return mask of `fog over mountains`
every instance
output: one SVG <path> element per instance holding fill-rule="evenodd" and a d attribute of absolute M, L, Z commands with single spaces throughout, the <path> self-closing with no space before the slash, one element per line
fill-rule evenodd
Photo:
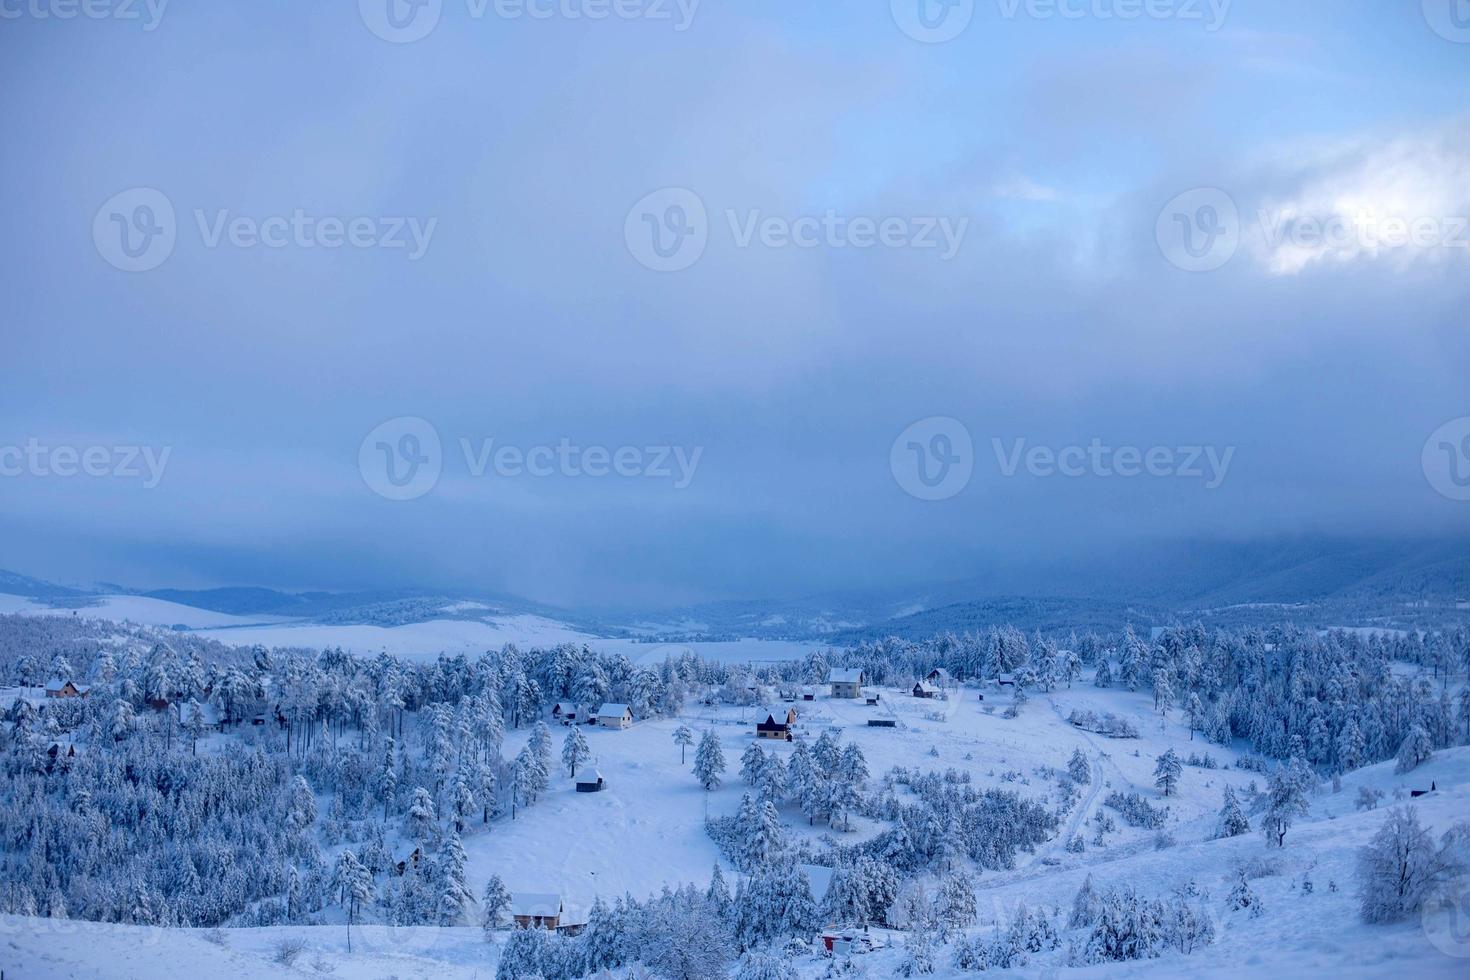
<path fill-rule="evenodd" d="M 0 570 L 0 592 L 81 608 L 102 594 L 140 595 L 222 613 L 340 624 L 399 625 L 433 619 L 532 614 L 563 622 L 595 635 L 693 638 L 758 637 L 849 642 L 889 635 L 917 638 L 1008 623 L 1031 629 L 1117 629 L 1123 625 L 1158 626 L 1197 619 L 1214 626 L 1290 621 L 1306 626 L 1400 627 L 1470 621 L 1470 545 L 1463 541 L 1391 541 L 1300 539 L 1237 543 L 1204 543 L 1143 547 L 1125 554 L 1079 557 L 1076 561 L 995 566 L 962 581 L 802 596 L 751 597 L 667 608 L 567 608 L 467 586 L 462 589 L 394 588 L 348 591 L 286 591 L 259 585 L 228 585 L 200 589 L 127 587 L 110 583 L 64 585 Z"/>

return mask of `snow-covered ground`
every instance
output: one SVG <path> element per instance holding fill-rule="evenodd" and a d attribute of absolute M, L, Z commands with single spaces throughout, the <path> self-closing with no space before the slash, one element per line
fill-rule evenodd
<path fill-rule="evenodd" d="M 70 616 L 161 627 L 185 626 L 192 630 L 212 630 L 235 627 L 243 627 L 280 620 L 264 617 L 232 615 L 142 596 L 113 595 L 97 597 L 97 604 L 80 607 L 52 607 L 24 597 L 0 593 L 0 614 L 12 614 Z"/>
<path fill-rule="evenodd" d="M 1193 740 L 1177 716 L 1161 725 L 1147 695 L 1079 686 L 1033 697 L 1017 719 L 1001 717 L 1011 695 L 967 686 L 945 701 L 925 701 L 885 688 L 879 706 L 827 698 L 799 703 L 798 733 L 808 740 L 833 727 L 861 746 L 876 780 L 892 765 L 968 772 L 978 786 L 1002 786 L 1051 803 L 1057 784 L 1040 767 L 1063 768 L 1075 748 L 1092 760 L 1094 778 L 1056 837 L 1006 872 L 987 872 L 978 878 L 981 933 L 1007 918 L 1017 903 L 1066 909 L 1088 873 L 1099 886 L 1130 884 L 1146 895 L 1161 895 L 1190 882 L 1211 897 L 1217 942 L 1187 957 L 1059 971 L 1080 977 L 1251 976 L 1309 977 L 1470 976 L 1470 942 L 1436 917 L 1388 926 L 1364 926 L 1357 913 L 1353 868 L 1357 850 L 1376 832 L 1395 796 L 1436 784 L 1437 791 L 1414 801 L 1424 822 L 1437 833 L 1470 812 L 1470 748 L 1447 750 L 1406 776 L 1387 763 L 1348 774 L 1337 793 L 1325 785 L 1279 851 L 1266 849 L 1260 834 L 1210 840 L 1224 784 L 1241 789 L 1263 778 L 1246 770 L 1185 768 L 1178 794 L 1164 800 L 1153 786 L 1154 761 L 1167 747 L 1210 754 L 1223 765 L 1237 760 L 1233 751 Z M 585 909 L 595 897 L 649 896 L 666 884 L 706 883 L 719 854 L 703 830 L 703 817 L 733 813 L 740 798 L 739 757 L 752 740 L 758 708 L 690 706 L 681 718 L 635 724 L 630 730 L 584 729 L 609 788 L 601 794 L 577 794 L 564 772 L 536 805 L 465 838 L 470 886 L 477 895 L 495 873 L 514 891 L 560 892 L 570 909 Z M 0 965 L 9 977 L 332 975 L 338 977 L 493 977 L 498 947 L 476 929 L 354 927 L 351 955 L 344 925 L 234 930 L 167 930 L 11 917 L 0 918 Z M 1138 792 L 1154 805 L 1168 805 L 1174 846 L 1158 848 L 1152 831 L 1130 830 L 1122 822 L 1104 847 L 1093 846 L 1084 826 L 1112 789 Z M 679 723 L 718 733 L 729 763 L 724 787 L 706 794 L 692 777 L 692 750 L 683 763 L 671 735 Z M 1267 910 L 1259 919 L 1222 910 L 1235 868 L 1263 860 L 1272 872 L 1252 882 Z M 1118 741 L 1080 731 L 1063 721 L 1073 707 L 1115 712 L 1134 721 L 1141 738 Z M 799 813 L 784 807 L 782 817 L 792 831 L 854 841 L 878 829 L 857 818 L 849 834 L 807 828 Z M 904 954 L 896 947 L 854 959 L 872 977 L 892 976 Z M 1390 794 L 1378 811 L 1360 813 L 1352 804 L 1364 784 Z M 274 962 L 279 943 L 294 936 L 306 944 L 292 971 Z M 796 963 L 807 978 L 823 975 L 823 960 L 815 954 Z M 1090 841 L 1078 855 L 1062 846 L 1078 830 Z M 526 736 L 525 730 L 508 736 L 506 752 L 513 755 Z M 869 728 L 872 716 L 896 720 L 895 728 Z M 940 977 L 961 975 L 941 953 Z M 766 750 L 789 754 L 788 744 L 762 742 Z"/>

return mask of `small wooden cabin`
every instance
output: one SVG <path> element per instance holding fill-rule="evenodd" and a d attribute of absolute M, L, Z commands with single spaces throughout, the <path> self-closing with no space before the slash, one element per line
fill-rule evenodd
<path fill-rule="evenodd" d="M 602 775 L 597 770 L 592 770 L 584 772 L 576 781 L 576 793 L 592 793 L 601 792 L 605 787 L 605 781 Z"/>
<path fill-rule="evenodd" d="M 516 927 L 521 929 L 534 928 L 557 930 L 564 910 L 561 896 L 553 893 L 519 893 L 512 893 L 511 913 Z"/>
<path fill-rule="evenodd" d="M 50 698 L 62 698 L 85 697 L 88 693 L 89 687 L 85 685 L 79 685 L 70 680 L 63 681 L 58 678 L 52 678 L 45 684 L 45 697 Z"/>
<path fill-rule="evenodd" d="M 917 698 L 933 699 L 939 692 L 937 688 L 924 679 L 915 684 L 912 690 L 912 695 Z"/>

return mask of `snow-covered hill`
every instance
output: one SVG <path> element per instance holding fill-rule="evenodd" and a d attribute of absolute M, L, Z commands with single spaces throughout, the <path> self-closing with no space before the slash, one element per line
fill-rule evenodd
<path fill-rule="evenodd" d="M 1224 786 L 1245 794 L 1260 775 L 1234 767 L 1238 753 L 1193 739 L 1178 716 L 1161 723 L 1146 695 L 1079 685 L 1036 697 L 1014 718 L 1003 717 L 1010 696 L 990 688 L 958 688 L 947 701 L 926 701 L 889 687 L 877 706 L 825 697 L 799 703 L 798 735 L 809 740 L 828 730 L 861 747 L 875 778 L 893 765 L 967 773 L 977 787 L 1005 787 L 1038 801 L 1054 801 L 1056 784 L 1047 776 L 1079 749 L 1091 764 L 1091 781 L 1053 839 L 1006 871 L 986 872 L 977 879 L 979 916 L 970 938 L 1002 932 L 1019 905 L 1066 911 L 1088 875 L 1099 888 L 1128 885 L 1147 897 L 1188 890 L 1211 916 L 1216 940 L 1186 957 L 1174 951 L 1152 960 L 1077 968 L 1065 966 L 1066 947 L 1034 955 L 1022 974 L 1093 977 L 1255 976 L 1304 977 L 1464 977 L 1470 946 L 1443 912 L 1391 925 L 1366 925 L 1359 918 L 1354 870 L 1357 852 L 1382 825 L 1387 809 L 1414 790 L 1436 788 L 1412 804 L 1436 835 L 1470 812 L 1470 748 L 1445 749 L 1411 773 L 1397 774 L 1391 762 L 1364 768 L 1318 790 L 1281 849 L 1268 848 L 1259 833 L 1211 840 Z M 642 722 L 627 730 L 584 730 L 608 790 L 580 795 L 562 773 L 536 806 L 465 840 L 469 887 L 478 895 L 493 873 L 515 891 L 557 892 L 572 909 L 585 909 L 595 897 L 644 896 L 686 881 L 704 888 L 717 861 L 733 874 L 704 830 L 705 817 L 733 814 L 745 789 L 733 769 L 748 745 L 758 709 L 700 705 L 675 718 Z M 353 926 L 351 952 L 339 912 L 334 925 L 214 930 L 160 929 L 8 916 L 0 919 L 0 961 L 8 977 L 283 976 L 483 978 L 493 976 L 506 933 L 464 928 Z M 1112 791 L 1137 792 L 1153 805 L 1169 807 L 1164 845 L 1155 832 L 1119 826 L 1104 844 L 1075 853 L 1063 846 L 1076 833 L 1086 834 Z M 698 786 L 671 735 L 680 724 L 716 733 L 733 765 L 724 786 L 709 794 Z M 1186 767 L 1177 793 L 1163 799 L 1153 784 L 1155 761 L 1170 748 L 1209 754 L 1222 768 Z M 1064 720 L 1075 709 L 1112 712 L 1134 723 L 1140 738 L 1113 740 L 1076 729 Z M 891 947 L 852 958 L 858 976 L 893 977 L 907 958 L 904 933 L 890 933 Z M 1227 911 L 1224 899 L 1241 868 L 1249 868 L 1265 914 Z M 823 832 L 848 845 L 878 830 L 860 817 L 847 833 L 809 829 L 799 813 L 782 808 L 787 831 L 816 841 Z M 831 962 L 815 948 L 792 963 L 803 978 L 826 977 Z M 1388 797 L 1376 811 L 1354 807 L 1360 786 L 1382 789 Z M 936 951 L 939 977 L 962 977 L 943 946 Z M 528 734 L 507 733 L 506 756 L 518 753 Z M 292 942 L 303 947 L 289 967 L 275 960 Z M 234 736 L 215 735 L 200 750 L 223 750 Z M 792 745 L 776 741 L 763 747 L 789 759 Z M 893 728 L 870 728 L 868 718 L 892 720 Z"/>

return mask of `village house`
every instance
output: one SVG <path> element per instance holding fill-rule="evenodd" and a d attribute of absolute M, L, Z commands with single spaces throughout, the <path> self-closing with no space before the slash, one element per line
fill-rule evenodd
<path fill-rule="evenodd" d="M 596 715 L 596 724 L 601 727 L 612 729 L 626 729 L 632 726 L 633 718 L 630 708 L 626 704 L 612 703 L 606 703 L 599 708 Z"/>
<path fill-rule="evenodd" d="M 559 721 L 563 724 L 568 725 L 581 721 L 585 721 L 587 712 L 583 706 L 568 702 L 559 702 L 554 704 L 551 713 L 553 720 Z"/>
<path fill-rule="evenodd" d="M 929 682 L 939 687 L 943 687 L 951 685 L 953 681 L 951 675 L 945 668 L 939 667 L 933 669 L 927 674 L 925 679 Z"/>
<path fill-rule="evenodd" d="M 60 698 L 85 697 L 89 691 L 89 687 L 85 685 L 80 685 L 70 680 L 62 680 L 58 678 L 52 678 L 45 684 L 45 697 L 50 698 Z"/>
<path fill-rule="evenodd" d="M 602 775 L 597 770 L 588 770 L 576 779 L 576 793 L 590 793 L 601 792 L 605 787 L 605 781 Z"/>
<path fill-rule="evenodd" d="M 818 906 L 822 905 L 830 889 L 834 873 L 832 868 L 824 866 L 808 864 L 796 864 L 796 869 L 806 875 L 812 896 Z"/>
<path fill-rule="evenodd" d="M 917 698 L 933 699 L 939 692 L 937 688 L 926 680 L 921 680 L 915 684 L 912 690 L 912 695 Z"/>
<path fill-rule="evenodd" d="M 511 911 L 515 926 L 520 929 L 537 928 L 555 931 L 558 928 L 563 914 L 563 904 L 560 895 L 552 893 L 530 893 L 518 892 L 512 894 Z"/>
<path fill-rule="evenodd" d="M 798 714 L 794 708 L 789 708 L 783 715 L 784 721 L 778 720 L 775 712 L 769 712 L 765 720 L 756 722 L 756 738 L 792 741 L 791 727 L 795 722 Z"/>
<path fill-rule="evenodd" d="M 223 726 L 223 719 L 220 709 L 215 705 L 207 701 L 197 704 L 197 712 L 199 716 L 199 724 L 204 730 L 214 732 L 221 731 Z M 187 727 L 192 725 L 196 711 L 196 705 L 187 703 L 183 705 L 180 717 L 181 723 Z"/>
<path fill-rule="evenodd" d="M 401 875 L 405 873 L 411 865 L 414 869 L 418 869 L 422 856 L 422 848 L 416 847 L 406 858 L 395 863 L 395 869 L 397 874 Z"/>
<path fill-rule="evenodd" d="M 832 698 L 855 699 L 862 697 L 862 686 L 865 681 L 864 672 L 858 668 L 833 668 L 829 675 L 829 682 Z"/>

